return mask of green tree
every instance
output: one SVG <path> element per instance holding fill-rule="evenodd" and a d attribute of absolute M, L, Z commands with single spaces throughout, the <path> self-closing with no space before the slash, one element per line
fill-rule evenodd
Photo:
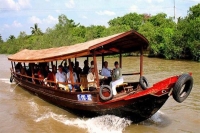
<path fill-rule="evenodd" d="M 0 33 L 0 44 L 4 42 Z"/>
<path fill-rule="evenodd" d="M 118 17 L 113 19 L 108 22 L 109 26 L 118 26 L 125 25 L 130 26 L 131 29 L 138 30 L 139 26 L 140 26 L 142 25 L 144 21 L 143 22 L 144 18 L 143 15 L 140 15 L 136 13 L 129 13 L 122 17 Z"/>
<path fill-rule="evenodd" d="M 21 31 L 18 37 L 19 38 L 24 38 L 28 35 L 23 31 Z"/>
<path fill-rule="evenodd" d="M 191 7 L 190 8 L 188 12 L 188 17 L 186 18 L 190 19 L 194 19 L 199 17 L 200 15 L 200 3 L 196 5 Z"/>
<path fill-rule="evenodd" d="M 146 38 L 147 37 L 150 43 L 149 52 L 150 52 L 150 56 L 156 56 L 163 57 L 169 59 L 177 58 L 173 51 L 179 49 L 174 46 L 172 40 L 171 40 L 174 34 L 175 26 L 176 24 L 174 23 L 172 18 L 167 18 L 167 15 L 163 13 L 161 13 L 154 16 L 146 15 L 144 13 L 144 20 L 146 21 L 143 25 L 139 27 L 139 32 L 143 34 Z"/>
<path fill-rule="evenodd" d="M 43 34 L 40 28 L 39 28 L 37 23 L 35 23 L 33 27 L 29 27 L 33 30 L 31 30 L 32 35 L 42 35 Z"/>
<path fill-rule="evenodd" d="M 15 38 L 15 36 L 14 35 L 10 35 L 8 39 L 9 40 L 14 40 Z"/>
<path fill-rule="evenodd" d="M 194 6 L 189 9 L 188 14 L 185 18 L 179 18 L 178 21 L 177 25 L 177 29 L 175 33 L 173 38 L 175 45 L 179 45 L 182 49 L 181 56 L 181 58 L 185 58 L 192 59 L 198 61 L 200 61 L 200 4 Z"/>

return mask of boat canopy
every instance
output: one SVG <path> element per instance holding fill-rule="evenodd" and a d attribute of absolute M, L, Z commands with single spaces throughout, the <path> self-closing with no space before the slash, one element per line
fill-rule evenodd
<path fill-rule="evenodd" d="M 23 62 L 47 62 L 72 58 L 90 56 L 92 56 L 94 53 L 96 56 L 101 55 L 109 55 L 123 53 L 128 53 L 141 50 L 143 49 L 147 49 L 149 43 L 147 39 L 143 36 L 137 32 L 133 30 L 132 30 L 125 32 L 93 40 L 82 43 L 74 44 L 76 45 L 65 46 L 53 48 L 37 50 L 31 50 L 25 49 L 15 54 L 8 56 L 8 60 L 12 61 Z"/>

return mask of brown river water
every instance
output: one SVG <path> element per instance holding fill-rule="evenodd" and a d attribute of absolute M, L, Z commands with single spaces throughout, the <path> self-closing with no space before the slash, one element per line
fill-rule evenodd
<path fill-rule="evenodd" d="M 187 72 L 193 72 L 194 86 L 188 98 L 182 103 L 177 103 L 171 96 L 168 100 L 158 112 L 148 120 L 137 124 L 132 124 L 129 120 L 115 116 L 109 115 L 91 118 L 81 118 L 49 103 L 48 103 L 24 90 L 16 84 L 9 82 L 11 63 L 7 59 L 7 55 L 0 55 L 1 60 L 0 61 L 0 133 L 49 133 L 79 133 L 77 132 L 86 133 L 156 133 L 199 133 L 200 131 L 200 63 L 189 61 L 166 60 L 162 59 L 144 57 L 144 74 L 151 85 L 170 76 L 177 75 Z M 124 57 L 123 60 L 122 73 L 139 72 L 139 57 Z M 108 58 L 107 60 L 110 68 L 113 68 L 113 62 L 119 59 L 117 58 Z M 133 79 L 138 81 L 140 77 L 136 76 L 125 77 L 126 81 Z M 82 67 L 84 59 L 78 59 L 80 62 L 80 66 Z M 101 68 L 100 58 L 98 58 L 98 68 Z"/>

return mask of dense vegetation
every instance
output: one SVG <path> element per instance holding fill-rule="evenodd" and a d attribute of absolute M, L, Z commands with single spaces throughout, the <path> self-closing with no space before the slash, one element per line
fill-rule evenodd
<path fill-rule="evenodd" d="M 123 16 L 119 17 L 113 19 L 108 22 L 109 26 L 108 27 L 97 25 L 92 25 L 88 27 L 76 23 L 72 20 L 68 19 L 66 15 L 60 15 L 58 18 L 59 22 L 52 28 L 47 28 L 45 34 L 41 31 L 37 24 L 32 27 L 30 27 L 32 35 L 28 35 L 24 32 L 20 32 L 19 36 L 17 38 L 11 34 L 5 43 L 4 43 L 0 34 L 0 53 L 6 53 L 11 54 L 23 49 L 40 49 L 53 47 L 57 47 L 66 45 L 70 45 L 98 38 L 133 29 L 144 35 L 149 41 L 150 45 L 148 49 L 148 53 L 150 56 L 161 57 L 168 59 L 191 59 L 196 61 L 200 61 L 200 3 L 190 8 L 186 17 L 182 18 L 178 18 L 177 24 L 174 22 L 172 17 L 168 18 L 166 14 L 162 13 L 152 16 L 148 14 L 144 14 L 130 13 Z"/>

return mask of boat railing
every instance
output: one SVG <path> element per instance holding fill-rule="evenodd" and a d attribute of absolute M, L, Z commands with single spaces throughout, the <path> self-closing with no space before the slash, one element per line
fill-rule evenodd
<path fill-rule="evenodd" d="M 18 73 L 11 70 L 12 75 L 14 75 L 19 78 L 23 80 L 29 81 L 35 84 L 39 84 L 44 86 L 56 88 L 57 89 L 60 83 L 61 84 L 66 86 L 70 84 L 70 85 L 75 86 L 73 85 L 77 85 L 81 86 L 83 84 L 80 82 L 69 83 L 67 82 L 60 82 L 49 80 L 46 79 L 48 78 L 38 78 L 34 77 L 34 74 L 33 76 L 29 76 Z M 88 90 L 88 87 L 84 88 L 80 88 L 82 92 L 83 90 L 84 89 Z M 97 83 L 95 82 L 87 82 L 87 84 L 93 83 Z M 73 88 L 74 90 L 74 87 Z"/>
<path fill-rule="evenodd" d="M 122 74 L 123 76 L 134 75 L 139 75 L 141 73 L 139 72 L 135 73 L 130 73 Z"/>

